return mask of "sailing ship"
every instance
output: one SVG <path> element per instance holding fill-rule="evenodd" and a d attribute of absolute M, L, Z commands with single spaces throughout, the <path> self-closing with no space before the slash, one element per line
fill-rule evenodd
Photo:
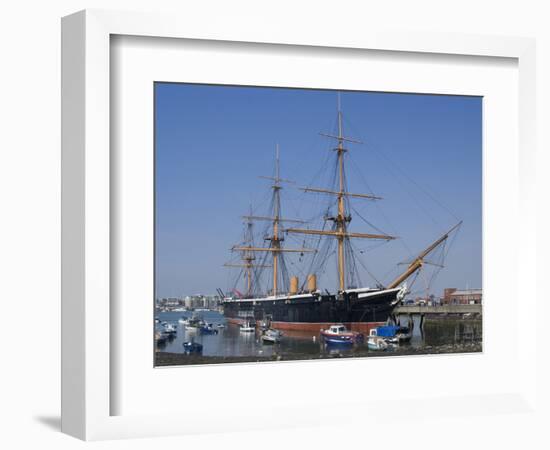
<path fill-rule="evenodd" d="M 244 273 L 245 285 L 244 294 L 234 288 L 229 296 L 218 288 L 222 300 L 223 312 L 229 323 L 241 324 L 252 319 L 258 322 L 268 320 L 274 329 L 318 332 L 336 323 L 342 324 L 351 330 L 368 334 L 370 330 L 387 322 L 396 306 L 403 300 L 408 291 L 406 281 L 421 269 L 426 262 L 426 257 L 440 247 L 461 224 L 460 222 L 433 242 L 411 260 L 404 271 L 386 286 L 365 287 L 352 285 L 347 274 L 350 268 L 356 269 L 353 252 L 350 244 L 350 240 L 361 239 L 380 241 L 390 241 L 397 238 L 387 234 L 350 231 L 351 214 L 350 199 L 377 201 L 380 197 L 367 193 L 352 193 L 347 190 L 345 163 L 346 145 L 362 143 L 343 134 L 342 112 L 338 101 L 337 123 L 338 129 L 337 134 L 320 134 L 336 142 L 336 173 L 335 184 L 329 189 L 314 187 L 301 188 L 306 194 L 313 193 L 328 195 L 336 199 L 334 212 L 323 216 L 325 226 L 314 229 L 306 228 L 304 220 L 284 218 L 281 213 L 281 192 L 283 185 L 292 182 L 280 177 L 279 150 L 277 145 L 274 177 L 262 177 L 270 181 L 272 193 L 270 213 L 265 216 L 256 216 L 251 213 L 243 217 L 246 224 L 243 243 L 232 247 L 231 251 L 240 253 L 240 263 L 226 263 L 226 267 L 237 267 Z M 337 289 L 333 292 L 317 289 L 317 273 L 309 273 L 304 284 L 300 287 L 298 276 L 289 277 L 284 258 L 286 254 L 311 254 L 314 258 L 318 257 L 318 248 L 291 248 L 284 245 L 284 237 L 289 234 L 294 235 L 317 236 L 319 241 L 327 239 L 336 240 L 337 276 Z M 263 238 L 267 245 L 257 245 L 254 240 L 253 226 L 256 221 L 269 222 L 269 234 Z M 269 288 L 262 295 L 258 293 L 257 285 L 266 267 L 272 270 Z M 256 263 L 256 255 L 262 255 L 260 262 Z"/>

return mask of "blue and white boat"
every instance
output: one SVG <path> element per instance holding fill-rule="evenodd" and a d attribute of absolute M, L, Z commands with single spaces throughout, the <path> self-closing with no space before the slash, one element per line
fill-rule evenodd
<path fill-rule="evenodd" d="M 362 342 L 364 338 L 363 334 L 356 332 L 347 330 L 347 328 L 342 324 L 335 324 L 330 326 L 328 330 L 321 330 L 320 333 L 326 344 L 347 344 L 352 345 L 358 342 Z"/>
<path fill-rule="evenodd" d="M 218 334 L 219 331 L 212 326 L 214 325 L 205 323 L 200 329 L 200 332 L 203 334 Z"/>
<path fill-rule="evenodd" d="M 397 333 L 400 327 L 395 325 L 384 325 L 376 328 L 376 336 L 383 338 L 387 343 L 395 343 L 395 344 L 399 343 L 399 339 Z"/>
<path fill-rule="evenodd" d="M 384 325 L 376 328 L 377 336 L 384 338 L 388 343 L 394 344 L 398 344 L 404 342 L 410 341 L 412 335 L 411 328 L 397 325 Z"/>
<path fill-rule="evenodd" d="M 378 336 L 378 328 L 370 329 L 370 333 L 367 340 L 367 345 L 369 350 L 380 351 L 388 349 L 389 345 L 385 337 Z"/>

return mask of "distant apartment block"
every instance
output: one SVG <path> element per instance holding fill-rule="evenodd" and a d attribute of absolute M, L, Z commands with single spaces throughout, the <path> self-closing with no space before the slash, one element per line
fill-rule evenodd
<path fill-rule="evenodd" d="M 173 297 L 157 299 L 157 306 L 164 308 L 184 307 L 189 309 L 202 308 L 214 309 L 219 306 L 220 300 L 219 296 L 207 296 L 198 294 L 200 295 L 186 296 L 181 298 L 177 298 Z"/>

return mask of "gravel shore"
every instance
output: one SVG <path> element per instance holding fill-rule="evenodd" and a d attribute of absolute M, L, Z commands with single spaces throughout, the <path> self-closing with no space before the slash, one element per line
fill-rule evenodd
<path fill-rule="evenodd" d="M 482 351 L 482 343 L 470 343 L 472 344 L 448 345 L 444 345 L 435 347 L 427 346 L 420 348 L 416 348 L 409 346 L 402 346 L 389 351 L 369 351 L 365 348 L 360 348 L 348 353 L 343 353 L 331 354 L 321 353 L 316 355 L 308 354 L 302 354 L 263 356 L 214 356 L 188 355 L 180 353 L 157 352 L 155 356 L 155 366 L 194 365 L 228 363 L 255 362 L 301 360 L 328 359 L 339 358 L 362 357 L 380 357 L 437 354 L 478 353 Z"/>

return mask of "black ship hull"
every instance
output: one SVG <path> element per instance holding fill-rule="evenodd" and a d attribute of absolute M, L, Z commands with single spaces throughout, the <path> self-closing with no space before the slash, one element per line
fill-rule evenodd
<path fill-rule="evenodd" d="M 344 293 L 340 296 L 316 293 L 252 299 L 226 299 L 223 303 L 223 313 L 230 323 L 240 323 L 246 319 L 253 319 L 258 322 L 269 320 L 275 328 L 284 330 L 317 331 L 335 323 L 342 323 L 354 330 L 367 332 L 374 326 L 387 321 L 399 300 L 401 289 L 394 289 Z"/>

